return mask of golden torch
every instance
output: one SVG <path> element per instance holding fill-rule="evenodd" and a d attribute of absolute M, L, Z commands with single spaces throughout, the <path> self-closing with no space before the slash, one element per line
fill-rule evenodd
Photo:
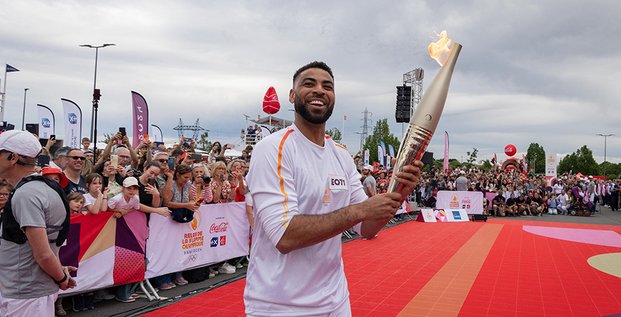
<path fill-rule="evenodd" d="M 422 98 L 414 114 L 410 120 L 404 139 L 401 144 L 399 149 L 394 167 L 393 175 L 388 188 L 388 192 L 399 192 L 402 196 L 402 200 L 405 200 L 410 193 L 405 191 L 402 185 L 396 181 L 395 175 L 404 166 L 411 163 L 415 160 L 421 159 L 435 131 L 443 110 L 447 96 L 448 90 L 455 65 L 462 46 L 449 40 L 444 30 L 440 35 L 440 39 L 436 42 L 430 44 L 428 48 L 431 57 L 439 63 L 441 68 Z"/>

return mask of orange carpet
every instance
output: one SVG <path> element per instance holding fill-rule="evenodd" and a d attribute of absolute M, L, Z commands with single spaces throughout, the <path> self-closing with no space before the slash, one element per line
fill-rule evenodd
<path fill-rule="evenodd" d="M 377 239 L 368 241 L 358 240 L 343 244 L 343 255 L 349 286 L 353 316 L 603 316 L 621 313 L 621 278 L 592 267 L 588 262 L 590 257 L 621 252 L 621 248 L 559 239 L 530 233 L 524 230 L 523 226 L 535 226 L 558 228 L 603 230 L 621 234 L 621 227 L 492 219 L 488 222 L 450 223 L 429 223 L 409 222 L 382 231 Z M 146 314 L 149 316 L 244 316 L 243 291 L 245 280 L 241 280 Z"/>

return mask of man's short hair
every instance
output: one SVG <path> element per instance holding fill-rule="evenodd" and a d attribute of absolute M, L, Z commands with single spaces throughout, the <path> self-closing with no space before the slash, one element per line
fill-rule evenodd
<path fill-rule="evenodd" d="M 91 140 L 87 137 L 83 137 L 82 139 L 82 143 L 85 142 L 91 142 Z"/>
<path fill-rule="evenodd" d="M 72 148 L 68 146 L 63 146 L 55 151 L 53 155 L 53 159 L 57 159 L 62 156 L 67 156 L 68 153 Z"/>
<path fill-rule="evenodd" d="M 334 76 L 331 69 L 326 63 L 319 61 L 314 61 L 310 63 L 303 66 L 296 71 L 293 76 L 293 83 L 295 83 L 295 81 L 300 74 L 304 71 L 308 69 L 314 68 L 318 68 L 324 70 L 329 73 L 333 80 L 334 80 Z"/>

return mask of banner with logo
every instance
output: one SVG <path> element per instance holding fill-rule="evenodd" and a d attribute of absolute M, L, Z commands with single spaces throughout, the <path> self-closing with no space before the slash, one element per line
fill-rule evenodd
<path fill-rule="evenodd" d="M 142 95 L 135 91 L 131 91 L 132 98 L 133 120 L 133 142 L 132 140 L 133 147 L 136 147 L 144 137 L 144 135 L 149 135 L 149 125 L 148 121 L 149 119 L 148 106 L 146 101 Z"/>
<path fill-rule="evenodd" d="M 439 209 L 462 209 L 466 210 L 467 214 L 483 214 L 483 193 L 476 191 L 438 191 L 436 206 Z"/>
<path fill-rule="evenodd" d="M 556 153 L 546 153 L 546 165 L 545 163 L 546 172 L 545 176 L 546 182 L 546 186 L 552 186 L 554 181 L 557 177 L 557 157 Z"/>
<path fill-rule="evenodd" d="M 170 217 L 166 218 L 156 214 L 151 214 L 149 225 L 149 244 L 146 251 L 147 263 L 146 277 L 150 278 L 173 272 L 177 272 L 226 260 L 232 258 L 249 254 L 249 226 L 244 203 L 229 203 L 225 204 L 202 205 L 194 215 L 194 220 L 187 223 L 179 223 L 174 221 Z"/>
<path fill-rule="evenodd" d="M 55 118 L 53 113 L 51 109 L 45 105 L 37 104 L 38 111 L 39 117 L 39 138 L 49 139 L 50 135 L 55 134 Z"/>
<path fill-rule="evenodd" d="M 65 128 L 64 145 L 69 146 L 73 148 L 80 148 L 81 143 L 82 127 L 82 113 L 80 107 L 76 103 L 72 101 L 67 99 L 61 98 L 63 106 L 64 114 L 64 120 L 63 120 Z"/>
<path fill-rule="evenodd" d="M 60 293 L 63 294 L 80 293 L 90 290 L 142 281 L 145 273 L 145 248 L 148 231 L 145 214 L 135 210 L 118 219 L 112 216 L 113 212 L 102 212 L 95 215 L 91 214 L 84 215 L 80 214 L 71 215 L 71 225 L 66 244 L 60 249 L 59 256 L 62 264 L 77 267 L 76 277 L 77 287 Z"/>

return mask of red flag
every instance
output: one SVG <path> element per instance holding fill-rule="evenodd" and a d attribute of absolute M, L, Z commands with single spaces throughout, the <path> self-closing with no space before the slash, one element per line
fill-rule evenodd
<path fill-rule="evenodd" d="M 495 166 L 497 163 L 497 157 L 495 152 L 494 155 L 494 156 L 492 160 L 492 164 Z"/>
<path fill-rule="evenodd" d="M 269 115 L 270 115 L 274 114 L 278 112 L 280 108 L 280 105 L 276 91 L 273 87 L 269 87 L 264 97 L 263 104 L 263 111 Z"/>

